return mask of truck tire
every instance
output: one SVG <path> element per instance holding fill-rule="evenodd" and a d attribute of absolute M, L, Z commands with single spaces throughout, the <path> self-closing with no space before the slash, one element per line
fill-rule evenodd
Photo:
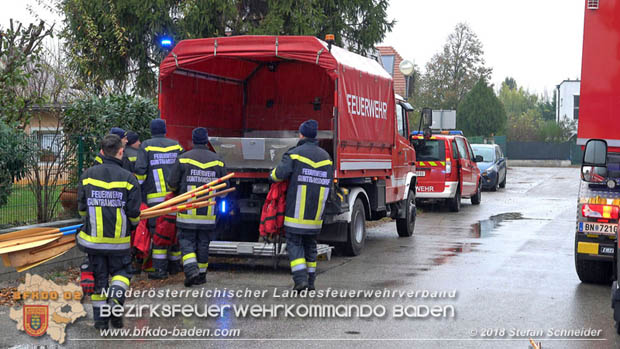
<path fill-rule="evenodd" d="M 415 227 L 416 214 L 415 193 L 411 188 L 408 193 L 408 197 L 404 202 L 406 210 L 406 218 L 402 219 L 398 218 L 396 221 L 397 230 L 399 237 L 409 237 L 413 234 Z"/>
<path fill-rule="evenodd" d="M 579 257 L 575 250 L 575 265 L 577 273 L 579 278 L 583 283 L 602 284 L 607 284 L 611 281 L 612 277 L 613 269 L 613 264 L 610 262 L 601 262 L 599 261 L 585 260 Z"/>
<path fill-rule="evenodd" d="M 350 256 L 356 256 L 360 254 L 363 248 L 366 239 L 365 220 L 365 214 L 364 205 L 361 199 L 358 197 L 355 201 L 353 207 L 352 206 L 351 220 L 347 227 L 348 239 L 346 243 L 345 250 L 346 254 Z"/>
<path fill-rule="evenodd" d="M 450 211 L 454 212 L 458 212 L 460 211 L 461 203 L 461 193 L 460 186 L 458 186 L 456 192 L 455 196 L 453 198 L 447 199 L 447 205 Z"/>
<path fill-rule="evenodd" d="M 471 201 L 472 205 L 479 205 L 481 202 L 481 198 L 482 184 L 483 183 L 479 182 L 477 190 L 475 195 L 471 197 Z"/>

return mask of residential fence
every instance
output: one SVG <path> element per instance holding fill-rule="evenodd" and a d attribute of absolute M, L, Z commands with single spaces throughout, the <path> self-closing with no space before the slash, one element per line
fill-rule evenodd
<path fill-rule="evenodd" d="M 80 165 L 84 163 L 83 154 L 78 146 L 78 152 L 72 147 L 67 146 L 65 140 L 67 136 L 58 131 L 45 131 L 31 132 L 30 140 L 33 150 L 31 159 L 26 176 L 13 183 L 7 204 L 0 206 L 0 229 L 20 225 L 46 222 L 73 217 L 77 216 L 77 194 L 76 187 L 73 183 L 78 177 L 82 169 Z"/>
<path fill-rule="evenodd" d="M 581 164 L 583 153 L 580 146 L 576 145 L 575 141 L 557 143 L 549 142 L 531 142 L 507 141 L 506 136 L 496 136 L 491 138 L 487 138 L 479 136 L 468 137 L 471 144 L 499 144 L 506 158 L 514 160 L 570 160 L 572 165 Z"/>

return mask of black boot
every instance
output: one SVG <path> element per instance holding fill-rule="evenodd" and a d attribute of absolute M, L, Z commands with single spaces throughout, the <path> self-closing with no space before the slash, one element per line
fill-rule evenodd
<path fill-rule="evenodd" d="M 110 319 L 110 321 L 111 325 L 115 328 L 123 328 L 123 319 L 122 317 L 118 317 L 112 316 Z"/>
<path fill-rule="evenodd" d="M 168 275 L 167 271 L 160 269 L 155 269 L 155 271 L 149 273 L 148 278 L 151 279 L 164 279 L 168 277 Z"/>
<path fill-rule="evenodd" d="M 181 270 L 181 267 L 179 262 L 169 262 L 168 267 L 168 271 L 169 275 L 174 275 L 178 274 Z"/>
<path fill-rule="evenodd" d="M 316 273 L 308 273 L 308 290 L 313 291 L 315 290 L 315 287 Z"/>
<path fill-rule="evenodd" d="M 94 323 L 94 328 L 99 330 L 103 329 L 107 329 L 109 328 L 108 323 L 108 319 L 102 319 L 98 320 L 95 320 Z"/>
<path fill-rule="evenodd" d="M 206 273 L 199 273 L 199 276 L 195 279 L 194 284 L 195 285 L 199 285 L 206 284 Z"/>
<path fill-rule="evenodd" d="M 199 276 L 198 270 L 191 270 L 185 272 L 185 279 L 184 283 L 185 287 L 190 287 L 195 284 L 197 278 L 198 280 Z"/>
<path fill-rule="evenodd" d="M 307 288 L 308 288 L 308 283 L 307 281 L 303 281 L 299 283 L 295 283 L 293 290 L 298 292 L 303 290 Z"/>

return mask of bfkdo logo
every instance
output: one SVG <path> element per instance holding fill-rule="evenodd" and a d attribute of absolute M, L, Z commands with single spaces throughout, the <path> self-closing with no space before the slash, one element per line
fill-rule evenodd
<path fill-rule="evenodd" d="M 24 305 L 23 310 L 24 328 L 25 332 L 31 336 L 37 337 L 41 336 L 46 333 L 48 326 L 49 316 L 48 309 L 48 305 Z"/>

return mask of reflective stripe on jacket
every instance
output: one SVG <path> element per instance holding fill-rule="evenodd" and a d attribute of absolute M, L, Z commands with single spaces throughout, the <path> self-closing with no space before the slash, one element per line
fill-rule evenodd
<path fill-rule="evenodd" d="M 137 160 L 139 149 L 134 148 L 130 146 L 126 146 L 124 152 L 124 154 L 128 161 L 130 166 L 130 172 L 134 173 L 135 171 L 135 164 Z M 138 183 L 142 184 L 140 181 Z"/>
<path fill-rule="evenodd" d="M 170 189 L 179 195 L 200 186 L 222 177 L 227 173 L 224 163 L 219 156 L 211 151 L 204 145 L 196 145 L 193 149 L 179 156 L 171 172 L 170 178 L 168 182 Z M 217 207 L 214 205 L 192 210 L 178 212 L 176 224 L 178 228 L 185 229 L 215 229 Z"/>
<path fill-rule="evenodd" d="M 326 151 L 319 147 L 316 139 L 304 138 L 298 142 L 297 146 L 285 153 L 280 163 L 270 174 L 271 179 L 275 181 L 290 180 L 286 197 L 286 208 L 284 220 L 284 227 L 287 232 L 303 234 L 318 234 L 322 228 L 323 213 L 333 177 L 333 164 L 329 155 Z"/>
<path fill-rule="evenodd" d="M 152 206 L 164 201 L 166 195 L 172 192 L 166 187 L 167 179 L 170 174 L 170 170 L 175 162 L 178 155 L 182 153 L 183 149 L 176 141 L 166 138 L 162 135 L 156 135 L 142 143 L 134 169 L 137 179 L 142 182 L 142 189 L 147 205 Z"/>
<path fill-rule="evenodd" d="M 81 230 L 77 235 L 77 243 L 80 249 L 89 254 L 122 254 L 129 253 L 132 227 L 136 226 L 139 222 L 141 195 L 139 184 L 133 174 L 121 167 L 121 161 L 114 158 L 102 157 L 102 164 L 96 165 L 86 170 L 81 177 L 78 187 L 78 209 L 80 214 L 84 219 L 84 224 Z"/>

